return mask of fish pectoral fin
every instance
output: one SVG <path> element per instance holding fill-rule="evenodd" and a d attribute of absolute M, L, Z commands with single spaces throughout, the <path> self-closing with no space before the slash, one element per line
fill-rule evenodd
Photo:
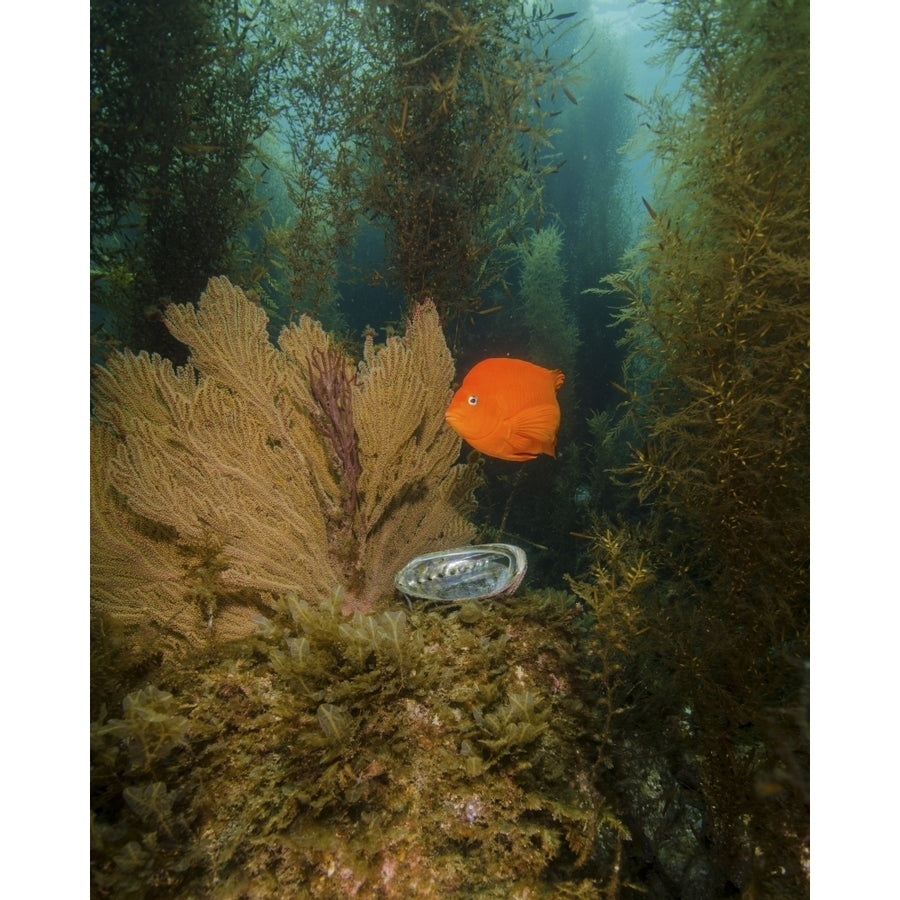
<path fill-rule="evenodd" d="M 554 455 L 556 439 L 560 416 L 558 407 L 548 405 L 528 408 L 509 420 L 509 441 L 517 450 L 535 454 L 541 452 Z"/>

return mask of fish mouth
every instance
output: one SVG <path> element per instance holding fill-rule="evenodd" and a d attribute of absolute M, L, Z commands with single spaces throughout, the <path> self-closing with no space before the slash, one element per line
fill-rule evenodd
<path fill-rule="evenodd" d="M 468 441 L 472 438 L 477 439 L 481 436 L 472 433 L 471 423 L 466 423 L 465 417 L 453 412 L 449 412 L 445 414 L 445 421 L 457 434 L 461 438 Z M 463 430 L 468 428 L 467 433 Z"/>
<path fill-rule="evenodd" d="M 451 413 L 445 414 L 445 421 L 452 429 L 456 434 L 462 438 L 463 434 L 462 430 L 463 426 L 463 418 L 458 415 Z"/>

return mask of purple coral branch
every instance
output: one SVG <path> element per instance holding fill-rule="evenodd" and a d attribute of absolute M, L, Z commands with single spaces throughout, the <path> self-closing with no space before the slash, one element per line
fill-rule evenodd
<path fill-rule="evenodd" d="M 314 348 L 311 356 L 310 387 L 313 396 L 323 413 L 319 423 L 321 429 L 331 443 L 342 470 L 346 492 L 343 504 L 344 512 L 349 515 L 356 511 L 358 495 L 358 484 L 361 467 L 353 422 L 352 401 L 353 376 L 349 374 L 344 356 L 338 349 L 328 345 L 324 351 Z"/>

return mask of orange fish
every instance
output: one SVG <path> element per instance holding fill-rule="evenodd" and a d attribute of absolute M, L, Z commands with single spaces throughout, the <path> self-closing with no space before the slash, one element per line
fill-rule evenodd
<path fill-rule="evenodd" d="M 522 360 L 506 358 L 489 358 L 477 364 L 471 369 L 454 395 L 445 414 L 446 420 L 457 433 L 474 448 L 489 456 L 512 461 L 533 460 L 540 452 L 554 457 L 560 413 L 556 392 L 564 381 L 564 374 L 558 369 L 550 370 Z"/>

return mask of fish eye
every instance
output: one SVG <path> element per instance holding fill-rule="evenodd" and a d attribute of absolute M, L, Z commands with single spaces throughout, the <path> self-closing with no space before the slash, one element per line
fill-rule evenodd
<path fill-rule="evenodd" d="M 478 404 L 478 395 L 469 395 L 467 402 L 470 406 L 474 406 Z"/>

